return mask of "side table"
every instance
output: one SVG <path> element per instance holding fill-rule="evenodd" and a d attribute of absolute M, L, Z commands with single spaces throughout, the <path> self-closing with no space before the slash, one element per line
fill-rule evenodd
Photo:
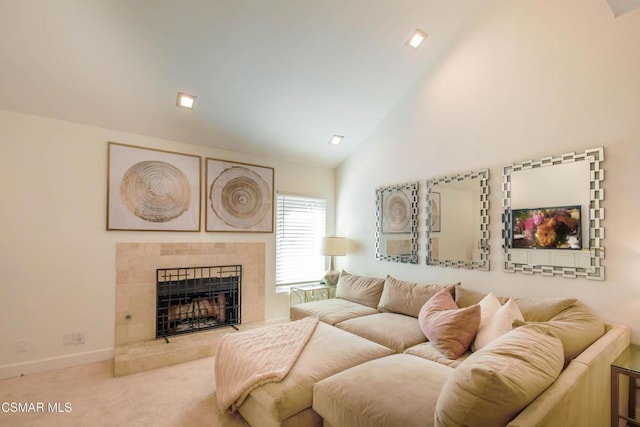
<path fill-rule="evenodd" d="M 294 286 L 290 288 L 290 305 L 292 305 L 319 300 L 335 298 L 335 287 L 329 286 L 323 283 L 317 283 L 313 284 Z"/>
<path fill-rule="evenodd" d="M 632 344 L 615 359 L 611 365 L 611 427 L 618 427 L 620 420 L 625 420 L 624 425 L 640 426 L 640 420 L 636 420 L 636 381 L 640 376 L 640 346 Z M 625 375 L 629 377 L 628 404 L 628 415 L 620 414 L 619 405 L 619 375 Z"/>

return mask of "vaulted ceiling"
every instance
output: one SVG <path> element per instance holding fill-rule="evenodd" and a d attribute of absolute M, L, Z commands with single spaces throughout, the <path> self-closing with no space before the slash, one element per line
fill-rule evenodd
<path fill-rule="evenodd" d="M 488 1 L 479 0 L 135 0 L 0 0 L 0 109 L 29 113 L 141 134 L 328 167 L 337 166 L 369 133 Z M 186 110 L 175 106 L 178 91 L 197 95 L 195 110 Z M 404 44 L 417 27 L 430 35 L 418 50 Z M 326 144 L 333 133 L 346 137 L 339 147 Z"/>
<path fill-rule="evenodd" d="M 495 0 L 75 0 L 0 0 L 0 109 L 36 114 L 119 130 L 333 168 L 345 159 L 467 26 L 481 10 Z M 615 17 L 640 7 L 640 0 L 606 0 Z M 186 92 L 198 96 L 194 111 L 175 106 L 177 92 Z M 404 45 L 416 27 L 428 32 L 428 38 L 417 50 Z M 326 144 L 333 133 L 345 136 L 339 147 Z"/>

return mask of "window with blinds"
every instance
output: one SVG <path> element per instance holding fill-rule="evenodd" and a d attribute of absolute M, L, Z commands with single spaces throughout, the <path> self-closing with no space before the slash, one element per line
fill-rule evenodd
<path fill-rule="evenodd" d="M 317 281 L 323 277 L 325 269 L 325 257 L 320 255 L 320 240 L 325 235 L 326 225 L 326 200 L 301 196 L 277 194 L 276 206 L 276 286 L 282 286 Z"/>

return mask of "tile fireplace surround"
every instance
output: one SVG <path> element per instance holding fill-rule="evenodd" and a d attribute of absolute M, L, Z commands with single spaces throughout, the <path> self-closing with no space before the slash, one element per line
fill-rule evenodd
<path fill-rule="evenodd" d="M 234 328 L 226 327 L 170 338 L 170 343 L 155 338 L 156 316 L 156 268 L 192 267 L 242 264 L 241 301 L 241 330 L 263 325 L 265 316 L 265 243 L 246 242 L 232 243 L 116 243 L 116 309 L 114 375 L 119 376 L 213 355 L 217 341 L 225 334 L 233 332 Z"/>

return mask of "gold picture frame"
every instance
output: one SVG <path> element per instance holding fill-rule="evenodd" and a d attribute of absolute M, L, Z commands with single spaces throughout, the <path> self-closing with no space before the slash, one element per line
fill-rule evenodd
<path fill-rule="evenodd" d="M 106 230 L 146 231 L 176 231 L 199 232 L 201 227 L 200 201 L 201 197 L 201 157 L 199 156 L 130 145 L 108 141 L 107 166 L 107 201 Z"/>
<path fill-rule="evenodd" d="M 212 158 L 206 158 L 206 232 L 253 232 L 272 233 L 274 226 L 274 168 L 246 163 L 236 162 Z"/>

